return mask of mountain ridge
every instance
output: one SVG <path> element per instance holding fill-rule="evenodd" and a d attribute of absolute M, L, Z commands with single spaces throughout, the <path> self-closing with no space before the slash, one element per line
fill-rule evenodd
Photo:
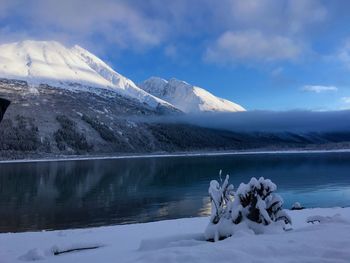
<path fill-rule="evenodd" d="M 189 84 L 185 81 L 174 78 L 167 80 L 157 77 L 152 77 L 139 84 L 139 87 L 147 92 L 168 102 L 186 113 L 218 112 L 232 112 L 245 111 L 245 109 L 240 105 L 228 100 L 218 97 L 206 90 L 200 87 Z"/>
<path fill-rule="evenodd" d="M 142 85 L 138 86 L 130 79 L 120 74 L 98 57 L 77 44 L 69 48 L 56 41 L 45 41 L 25 40 L 23 41 L 10 43 L 0 45 L 0 78 L 9 79 L 14 79 L 27 81 L 29 85 L 35 85 L 46 84 L 53 86 L 69 89 L 81 89 L 84 87 L 95 87 L 112 90 L 123 96 L 132 98 L 155 108 L 159 105 L 170 108 L 178 109 L 186 113 L 193 113 L 213 111 L 222 111 L 232 112 L 245 110 L 242 106 L 225 99 L 220 98 L 201 88 L 173 78 L 168 81 L 158 78 L 151 78 Z M 168 94 L 161 94 L 155 90 L 146 86 L 151 82 L 152 86 L 157 81 L 162 83 L 161 88 L 167 86 Z M 168 92 L 172 89 L 172 93 Z"/>
<path fill-rule="evenodd" d="M 96 56 L 81 47 L 76 45 L 71 48 L 66 47 L 60 43 L 55 41 L 39 41 L 27 40 L 23 41 L 0 45 L 0 78 L 24 80 L 33 85 L 47 84 L 65 88 L 71 88 L 71 83 L 108 89 L 119 93 L 119 94 L 133 98 L 154 107 L 160 104 L 167 106 L 172 107 L 170 104 L 138 88 L 134 82 L 118 73 Z"/>

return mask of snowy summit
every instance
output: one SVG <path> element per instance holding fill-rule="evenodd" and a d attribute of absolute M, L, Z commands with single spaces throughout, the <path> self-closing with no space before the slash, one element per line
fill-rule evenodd
<path fill-rule="evenodd" d="M 96 56 L 78 45 L 69 48 L 56 41 L 37 41 L 28 40 L 24 41 L 0 45 L 0 78 L 23 80 L 32 85 L 48 84 L 52 86 L 67 88 L 71 88 L 72 85 L 102 88 L 113 90 L 121 95 L 133 98 L 152 107 L 156 107 L 160 104 L 167 107 L 176 108 L 186 113 L 209 112 L 215 111 L 228 112 L 244 111 L 244 108 L 239 105 L 227 100 L 219 98 L 201 88 L 189 84 L 183 81 L 172 79 L 168 81 L 158 78 L 150 78 L 140 85 L 140 88 L 131 80 L 121 75 Z"/>
<path fill-rule="evenodd" d="M 228 100 L 217 97 L 206 90 L 183 81 L 173 78 L 168 81 L 157 77 L 151 77 L 139 85 L 142 89 L 151 94 L 166 101 L 181 110 L 187 113 L 214 112 L 231 112 L 246 111 L 243 107 L 235 103 Z"/>
<path fill-rule="evenodd" d="M 59 87 L 68 88 L 73 84 L 77 84 L 86 86 L 111 89 L 119 93 L 120 95 L 130 97 L 154 107 L 160 104 L 170 106 L 168 103 L 149 94 L 136 86 L 134 82 L 116 72 L 104 62 L 100 59 L 86 50 L 76 45 L 72 48 L 68 48 L 58 42 L 52 41 L 35 41 L 28 40 L 24 41 L 0 45 L 0 78 L 23 80 L 33 85 L 46 84 Z"/>

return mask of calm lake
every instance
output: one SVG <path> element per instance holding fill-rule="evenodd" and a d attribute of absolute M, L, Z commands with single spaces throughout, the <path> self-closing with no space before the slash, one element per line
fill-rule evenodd
<path fill-rule="evenodd" d="M 172 157 L 102 160 L 0 164 L 0 232 L 52 229 L 61 229 L 132 223 L 187 217 L 204 216 L 209 214 L 210 209 L 207 191 L 210 180 L 218 178 L 219 169 L 223 169 L 223 176 L 230 173 L 230 181 L 237 188 L 240 182 L 248 182 L 252 176 L 269 178 L 278 185 L 278 193 L 285 199 L 285 207 L 289 209 L 296 200 L 308 207 L 350 206 L 350 153 L 305 153 L 301 154 L 269 154 L 181 157 Z"/>

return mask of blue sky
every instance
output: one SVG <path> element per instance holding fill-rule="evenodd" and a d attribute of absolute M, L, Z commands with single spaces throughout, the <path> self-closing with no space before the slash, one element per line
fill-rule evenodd
<path fill-rule="evenodd" d="M 94 1 L 88 0 L 0 0 L 0 42 L 4 43 L 26 39 L 56 40 L 69 45 L 78 44 L 96 54 L 113 66 L 117 71 L 138 83 L 151 76 L 159 76 L 165 78 L 175 77 L 209 90 L 216 95 L 235 101 L 248 109 L 281 110 L 306 109 L 317 110 L 337 110 L 350 109 L 350 17 L 347 12 L 350 8 L 350 2 L 345 0 L 322 1 L 318 0 L 176 0 L 124 0 L 117 1 L 107 0 Z"/>

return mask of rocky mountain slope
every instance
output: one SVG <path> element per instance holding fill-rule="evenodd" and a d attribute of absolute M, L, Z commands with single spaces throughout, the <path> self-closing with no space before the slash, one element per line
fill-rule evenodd
<path fill-rule="evenodd" d="M 31 85 L 24 81 L 4 79 L 0 79 L 0 97 L 11 101 L 3 120 L 0 124 L 0 151 L 3 155 L 10 156 L 23 153 L 29 153 L 76 154 L 106 152 L 138 152 L 142 149 L 146 151 L 154 151 L 156 148 L 143 130 L 144 125 L 133 122 L 131 116 L 143 118 L 165 114 L 179 114 L 179 112 L 159 104 L 156 108 L 127 97 L 122 96 L 115 92 L 107 89 L 100 89 L 91 87 L 77 90 L 72 86 L 70 90 L 43 84 L 37 86 Z"/>
<path fill-rule="evenodd" d="M 205 128 L 182 123 L 170 123 L 149 121 L 153 117 L 172 114 L 182 114 L 161 106 L 154 108 L 146 104 L 127 98 L 107 89 L 97 92 L 95 87 L 84 90 L 64 89 L 47 85 L 33 86 L 24 81 L 0 79 L 0 97 L 8 99 L 11 103 L 0 125 L 0 159 L 29 158 L 41 158 L 72 155 L 117 155 L 121 154 L 202 151 L 232 150 L 285 149 L 310 147 L 314 148 L 323 147 L 342 148 L 349 147 L 350 133 L 304 134 L 282 133 L 278 134 L 268 133 L 239 133 Z"/>
<path fill-rule="evenodd" d="M 152 77 L 139 84 L 140 88 L 151 94 L 168 102 L 184 112 L 189 113 L 218 112 L 232 112 L 245 111 L 245 109 L 241 106 L 228 100 L 217 97 L 206 90 L 202 88 L 194 86 L 183 81 L 173 78 L 168 81 L 157 77 Z"/>

